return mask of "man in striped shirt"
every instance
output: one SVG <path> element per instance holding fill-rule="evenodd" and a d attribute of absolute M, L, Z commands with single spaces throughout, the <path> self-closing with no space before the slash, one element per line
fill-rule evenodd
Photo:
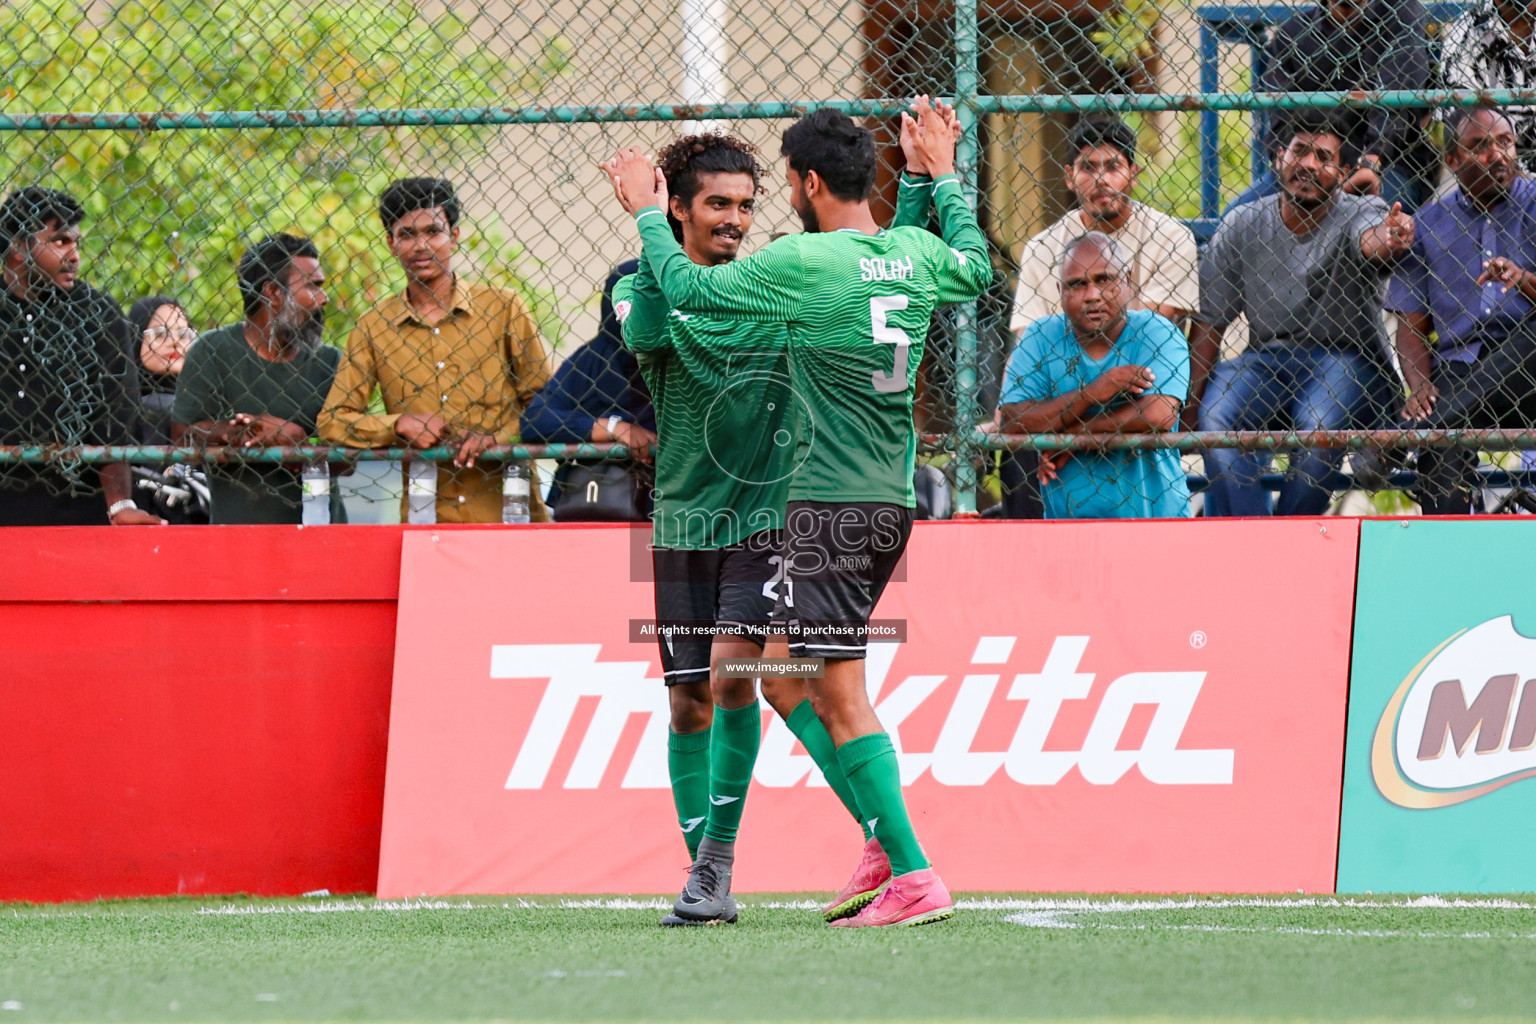
<path fill-rule="evenodd" d="M 1486 90 L 1528 90 L 1536 88 L 1536 11 L 1524 0 L 1480 0 L 1446 28 L 1442 49 L 1442 74 L 1447 88 Z M 1520 106 L 1503 109 L 1514 131 L 1519 158 L 1527 173 L 1536 172 L 1536 107 Z"/>

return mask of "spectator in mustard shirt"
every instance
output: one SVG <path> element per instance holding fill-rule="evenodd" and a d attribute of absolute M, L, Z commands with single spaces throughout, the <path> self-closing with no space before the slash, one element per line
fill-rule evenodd
<path fill-rule="evenodd" d="M 532 396 L 544 386 L 551 373 L 549 352 L 521 296 L 512 290 L 469 281 L 455 274 L 452 263 L 459 239 L 459 202 L 451 182 L 437 178 L 408 178 L 390 184 L 380 196 L 380 213 L 390 250 L 407 274 L 405 291 L 385 298 L 361 317 L 351 336 L 319 424 L 320 435 L 327 443 L 373 448 L 402 445 L 422 449 L 444 444 L 458 449 L 452 464 L 439 465 L 436 510 L 438 523 L 501 521 L 501 466 L 478 461 L 489 446 L 517 441 L 520 417 Z M 532 521 L 549 520 L 536 481 L 532 491 Z M 375 388 L 381 392 L 385 413 L 371 413 L 368 405 Z"/>

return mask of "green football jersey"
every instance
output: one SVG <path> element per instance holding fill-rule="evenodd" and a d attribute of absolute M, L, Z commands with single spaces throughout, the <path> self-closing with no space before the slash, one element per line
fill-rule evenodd
<path fill-rule="evenodd" d="M 920 227 L 901 224 L 873 235 L 846 230 L 786 236 L 748 257 L 712 268 L 694 264 L 679 246 L 661 210 L 653 206 L 635 214 L 643 245 L 642 268 L 650 267 L 670 308 L 684 313 L 788 326 L 789 375 L 796 409 L 794 469 L 787 500 L 888 503 L 914 508 L 913 477 L 917 440 L 912 421 L 913 390 L 932 315 L 939 306 L 975 299 L 994 277 L 986 243 L 957 178 L 949 174 L 932 183 L 943 239 Z"/>
<path fill-rule="evenodd" d="M 792 400 L 787 363 L 787 331 L 784 324 L 721 319 L 670 311 L 653 275 L 643 262 L 640 271 L 616 282 L 612 298 L 623 329 L 624 344 L 633 352 L 651 394 L 657 422 L 653 541 L 657 548 L 708 549 L 737 544 L 756 531 L 781 528 L 795 452 Z"/>

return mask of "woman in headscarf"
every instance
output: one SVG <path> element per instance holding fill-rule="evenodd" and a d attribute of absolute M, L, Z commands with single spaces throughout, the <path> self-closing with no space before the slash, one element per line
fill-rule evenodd
<path fill-rule="evenodd" d="M 170 445 L 170 409 L 175 390 L 177 376 L 181 371 L 187 351 L 196 340 L 197 336 L 184 309 L 174 299 L 161 295 L 140 298 L 129 309 L 128 318 L 134 329 L 134 337 L 139 340 L 138 357 L 142 414 L 139 436 L 140 444 Z"/>
<path fill-rule="evenodd" d="M 186 354 L 198 337 L 185 310 L 175 299 L 162 295 L 142 297 L 129 308 L 128 317 L 138 342 L 137 359 L 141 399 L 140 417 L 134 433 L 138 442 L 145 445 L 172 445 L 170 413 L 178 376 L 183 366 Z M 177 464 L 158 471 L 155 467 L 134 466 L 135 495 L 150 498 L 157 513 L 172 523 L 206 523 L 208 506 L 206 481 L 200 469 L 188 464 Z"/>

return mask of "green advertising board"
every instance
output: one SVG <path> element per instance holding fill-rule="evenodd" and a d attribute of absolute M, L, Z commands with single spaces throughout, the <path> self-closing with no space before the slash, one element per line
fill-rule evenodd
<path fill-rule="evenodd" d="M 1513 518 L 1493 521 L 1368 521 L 1362 524 L 1349 700 L 1338 887 L 1339 892 L 1522 892 L 1536 890 L 1536 521 Z"/>

